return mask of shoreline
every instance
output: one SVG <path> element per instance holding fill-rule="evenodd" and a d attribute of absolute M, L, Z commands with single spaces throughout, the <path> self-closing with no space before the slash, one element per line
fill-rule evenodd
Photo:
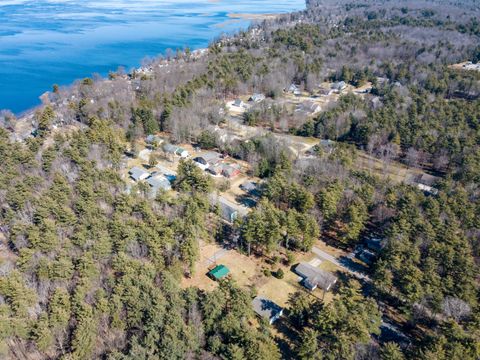
<path fill-rule="evenodd" d="M 289 14 L 298 11 L 302 11 L 305 7 L 305 3 L 303 7 L 297 10 L 275 13 L 260 13 L 238 12 L 232 12 L 225 14 L 226 18 L 224 22 L 216 24 L 216 27 L 221 28 L 228 24 L 240 22 L 248 22 L 248 26 L 255 25 L 256 22 L 267 20 L 274 20 L 280 16 Z M 8 107 L 0 108 L 2 110 L 11 111 L 17 119 L 21 119 L 29 117 L 44 106 L 44 103 L 41 101 L 42 96 L 51 92 L 48 88 L 46 91 L 38 95 L 37 100 L 40 100 L 37 104 L 18 111 L 11 110 Z M 198 56 L 206 50 L 205 45 L 198 48 L 192 47 L 192 54 Z M 138 71 L 142 71 L 142 66 L 137 63 L 137 65 L 133 65 L 128 71 L 128 73 Z M 230 33 L 224 34 L 229 37 L 233 36 L 243 29 L 239 25 L 237 28 Z M 63 87 L 71 87 L 79 78 L 74 78 L 67 84 L 58 84 Z M 152 57 L 155 59 L 162 57 L 166 53 L 160 53 Z M 101 73 L 102 78 L 106 78 L 108 74 L 104 73 Z M 219 0 L 208 0 L 211 2 L 219 2 Z M 54 78 L 51 83 L 56 83 Z M 111 72 L 115 72 L 117 70 L 112 69 Z M 93 73 L 86 77 L 91 77 Z M 211 39 L 212 42 L 215 39 Z"/>
<path fill-rule="evenodd" d="M 255 21 L 260 20 L 270 20 L 275 19 L 282 15 L 281 13 L 267 13 L 263 14 L 253 13 L 231 13 L 227 14 L 227 16 L 232 19 L 238 19 Z"/>

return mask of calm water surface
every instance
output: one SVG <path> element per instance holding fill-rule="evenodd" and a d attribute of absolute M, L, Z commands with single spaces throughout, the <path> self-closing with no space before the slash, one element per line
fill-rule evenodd
<path fill-rule="evenodd" d="M 300 10 L 305 7 L 305 0 L 199 0 L 195 1 L 173 0 L 0 0 L 0 109 L 10 109 L 18 113 L 38 104 L 40 95 L 51 88 L 54 83 L 66 85 L 77 79 L 96 73 L 104 75 L 120 66 L 130 68 L 139 66 L 143 57 L 160 55 L 168 49 L 182 48 L 188 46 L 192 49 L 206 47 L 211 40 L 222 33 L 229 33 L 248 26 L 248 20 L 233 20 L 228 17 L 228 13 L 280 13 Z"/>

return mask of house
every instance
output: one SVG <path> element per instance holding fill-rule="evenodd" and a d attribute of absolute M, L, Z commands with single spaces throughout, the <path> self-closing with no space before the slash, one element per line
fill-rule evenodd
<path fill-rule="evenodd" d="M 333 84 L 332 83 L 331 89 L 337 92 L 340 92 L 346 88 L 346 86 L 347 86 L 345 81 L 340 81 Z"/>
<path fill-rule="evenodd" d="M 245 181 L 247 182 L 242 183 L 239 187 L 246 192 L 251 193 L 256 191 L 257 189 L 257 185 L 255 182 L 249 181 Z"/>
<path fill-rule="evenodd" d="M 228 200 L 221 196 L 214 194 L 210 194 L 209 199 L 212 206 L 218 206 L 220 213 L 221 218 L 229 223 L 233 223 L 236 219 L 245 217 L 247 215 L 248 209 L 247 209 Z"/>
<path fill-rule="evenodd" d="M 249 99 L 249 101 L 251 101 L 255 103 L 258 103 L 264 100 L 266 95 L 258 93 L 254 93 Z"/>
<path fill-rule="evenodd" d="M 160 175 L 161 174 L 168 180 L 172 183 L 176 180 L 177 175 L 176 171 L 169 169 L 165 167 L 160 164 L 155 165 L 155 166 L 159 171 Z"/>
<path fill-rule="evenodd" d="M 477 63 L 475 64 L 470 61 L 464 64 L 463 67 L 466 70 L 473 70 L 480 71 L 480 63 Z"/>
<path fill-rule="evenodd" d="M 222 279 L 227 276 L 230 272 L 230 270 L 224 265 L 217 265 L 216 267 L 209 271 L 207 275 L 211 278 L 217 281 Z"/>
<path fill-rule="evenodd" d="M 366 244 L 367 248 L 373 251 L 378 253 L 379 252 L 385 247 L 385 243 L 382 239 L 374 237 L 373 237 L 366 239 Z"/>
<path fill-rule="evenodd" d="M 222 174 L 223 169 L 223 165 L 221 164 L 215 164 L 210 166 L 205 170 L 207 171 L 211 174 L 215 176 L 221 176 Z"/>
<path fill-rule="evenodd" d="M 229 164 L 224 164 L 222 167 L 222 169 L 221 174 L 225 177 L 230 179 L 235 177 L 239 175 L 240 174 L 240 170 L 238 166 L 233 165 Z"/>
<path fill-rule="evenodd" d="M 297 96 L 301 95 L 301 91 L 299 87 L 295 84 L 291 84 L 286 91 L 292 93 Z"/>
<path fill-rule="evenodd" d="M 188 151 L 182 148 L 175 145 L 169 144 L 165 144 L 163 147 L 164 152 L 167 154 L 171 155 L 175 155 L 183 158 L 187 158 L 189 155 Z"/>
<path fill-rule="evenodd" d="M 264 318 L 268 320 L 271 325 L 282 316 L 283 312 L 283 308 L 278 305 L 271 300 L 260 296 L 256 296 L 252 301 L 252 306 L 254 310 L 259 317 Z"/>
<path fill-rule="evenodd" d="M 371 251 L 367 249 L 363 249 L 358 253 L 356 257 L 362 261 L 366 264 L 369 265 L 373 264 L 376 258 L 375 254 Z"/>
<path fill-rule="evenodd" d="M 244 102 L 240 99 L 236 99 L 233 104 L 234 106 L 239 107 L 243 107 L 245 106 Z"/>
<path fill-rule="evenodd" d="M 217 164 L 221 161 L 222 157 L 221 153 L 215 152 L 209 152 L 194 158 L 194 162 L 201 168 L 205 171 L 209 166 L 213 166 Z"/>
<path fill-rule="evenodd" d="M 175 152 L 176 155 L 182 158 L 188 158 L 189 156 L 189 152 L 186 150 L 180 147 L 178 147 Z"/>
<path fill-rule="evenodd" d="M 433 186 L 438 179 L 437 177 L 427 174 L 421 174 L 423 175 L 412 176 L 412 175 L 407 178 L 406 182 L 411 185 L 415 186 L 422 191 L 427 194 L 433 195 L 437 195 L 439 190 L 434 187 Z"/>
<path fill-rule="evenodd" d="M 297 107 L 296 111 L 300 111 L 303 112 L 307 114 L 315 114 L 321 111 L 321 106 L 318 104 L 312 101 L 305 101 L 297 105 Z"/>
<path fill-rule="evenodd" d="M 319 287 L 325 291 L 329 291 L 334 284 L 336 283 L 337 279 L 334 275 L 328 272 L 322 270 L 308 263 L 302 262 L 296 266 L 295 271 L 302 279 L 303 285 L 308 289 L 312 291 Z"/>
<path fill-rule="evenodd" d="M 336 142 L 332 140 L 328 139 L 322 139 L 321 141 L 320 139 L 319 145 L 324 151 L 330 154 L 331 153 L 332 153 L 335 147 Z"/>
<path fill-rule="evenodd" d="M 324 96 L 328 96 L 332 95 L 335 91 L 333 89 L 322 87 L 324 86 L 320 86 L 318 92 L 319 95 Z"/>
<path fill-rule="evenodd" d="M 172 189 L 171 184 L 169 180 L 163 175 L 159 173 L 156 173 L 152 174 L 149 178 L 148 177 L 146 181 L 150 186 L 155 194 L 160 189 L 164 191 L 168 191 Z"/>
<path fill-rule="evenodd" d="M 173 155 L 176 153 L 178 147 L 172 144 L 165 144 L 163 147 L 164 152 L 168 154 Z"/>
<path fill-rule="evenodd" d="M 148 144 L 156 146 L 161 145 L 164 141 L 164 139 L 159 136 L 155 135 L 149 135 L 145 138 L 145 142 Z"/>
<path fill-rule="evenodd" d="M 129 172 L 130 178 L 137 182 L 143 180 L 147 179 L 150 175 L 151 174 L 147 171 L 139 167 L 134 167 L 129 170 Z"/>
<path fill-rule="evenodd" d="M 433 195 L 437 195 L 438 194 L 438 190 L 433 187 L 419 183 L 418 185 L 417 183 L 417 187 L 425 193 Z"/>

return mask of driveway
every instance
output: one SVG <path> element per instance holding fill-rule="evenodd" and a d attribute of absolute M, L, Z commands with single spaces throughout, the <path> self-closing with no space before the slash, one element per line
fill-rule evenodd
<path fill-rule="evenodd" d="M 353 275 L 359 279 L 364 280 L 370 283 L 370 278 L 366 275 L 355 268 L 355 264 L 352 260 L 347 257 L 338 259 L 315 246 L 312 248 L 312 252 L 320 258 L 330 262 L 348 272 Z"/>

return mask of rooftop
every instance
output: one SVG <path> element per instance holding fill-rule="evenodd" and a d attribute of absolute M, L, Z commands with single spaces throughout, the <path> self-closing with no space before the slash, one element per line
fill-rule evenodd
<path fill-rule="evenodd" d="M 210 271 L 209 271 L 208 275 L 216 279 L 217 280 L 219 280 L 228 275 L 230 271 L 225 265 L 217 265 L 215 268 Z"/>
<path fill-rule="evenodd" d="M 260 296 L 256 296 L 252 301 L 252 305 L 255 312 L 260 316 L 268 319 L 272 322 L 273 319 L 278 318 L 278 316 L 282 314 L 284 308 L 282 308 L 271 300 Z"/>

